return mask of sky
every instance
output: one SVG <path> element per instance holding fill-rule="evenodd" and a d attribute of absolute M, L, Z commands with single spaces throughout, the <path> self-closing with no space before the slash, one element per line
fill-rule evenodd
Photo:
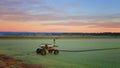
<path fill-rule="evenodd" d="M 88 32 L 86 33 L 93 32 L 120 32 L 120 0 L 0 0 L 0 32 L 4 31 L 5 33 L 6 31 L 13 32 Z"/>

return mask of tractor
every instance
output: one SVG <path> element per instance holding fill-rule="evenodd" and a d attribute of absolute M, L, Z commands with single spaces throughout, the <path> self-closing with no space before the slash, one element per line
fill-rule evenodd
<path fill-rule="evenodd" d="M 53 40 L 54 44 L 44 44 L 42 43 L 39 48 L 36 49 L 36 53 L 38 54 L 45 55 L 48 53 L 51 53 L 52 55 L 52 53 L 56 55 L 60 54 L 59 53 L 59 50 L 55 49 L 55 47 L 57 47 L 55 40 L 54 38 Z"/>

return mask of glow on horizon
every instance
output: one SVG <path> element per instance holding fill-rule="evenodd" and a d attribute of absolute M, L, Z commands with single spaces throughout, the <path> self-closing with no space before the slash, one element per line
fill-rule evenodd
<path fill-rule="evenodd" d="M 43 25 L 36 23 L 31 22 L 31 24 L 29 21 L 29 24 L 24 23 L 20 23 L 14 24 L 17 22 L 15 22 L 8 24 L 8 22 L 5 22 L 1 24 L 0 27 L 1 30 L 0 31 L 5 31 L 20 32 L 99 32 L 97 31 L 102 32 L 119 32 L 120 28 L 119 29 L 117 28 L 90 28 L 87 26 L 82 26 L 84 25 L 80 26 L 70 26 L 58 25 L 60 26 L 54 25 Z"/>
<path fill-rule="evenodd" d="M 92 1 L 86 0 L 68 0 L 70 1 L 64 0 L 59 0 L 61 1 L 55 0 L 32 0 L 26 1 L 28 0 L 23 1 L 17 0 L 12 1 L 8 0 L 1 0 L 0 3 L 0 31 L 4 31 L 21 32 L 120 32 L 120 3 L 119 5 L 120 1 L 118 0 L 110 0 L 112 1 L 104 0 L 90 0 Z"/>

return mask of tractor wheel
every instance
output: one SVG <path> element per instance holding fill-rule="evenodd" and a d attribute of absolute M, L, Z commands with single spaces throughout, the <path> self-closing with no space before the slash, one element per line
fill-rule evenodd
<path fill-rule="evenodd" d="M 46 50 L 42 49 L 41 51 L 41 55 L 46 55 Z"/>
<path fill-rule="evenodd" d="M 54 54 L 57 55 L 59 54 L 59 50 L 54 50 Z"/>
<path fill-rule="evenodd" d="M 42 49 L 38 48 L 37 50 L 36 48 L 36 53 L 39 54 L 40 54 Z"/>

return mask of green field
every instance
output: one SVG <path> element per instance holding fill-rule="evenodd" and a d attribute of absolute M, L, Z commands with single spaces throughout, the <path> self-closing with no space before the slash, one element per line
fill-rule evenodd
<path fill-rule="evenodd" d="M 77 52 L 61 52 L 61 50 L 59 55 L 50 54 L 48 54 L 45 56 L 37 55 L 35 52 L 35 51 L 39 46 L 42 43 L 52 43 L 54 42 L 50 39 L 11 39 L 13 40 L 7 39 L 1 39 L 0 42 L 0 52 L 1 54 L 5 54 L 9 56 L 16 57 L 14 58 L 22 59 L 25 63 L 36 64 L 41 64 L 46 68 L 120 68 L 120 49 L 108 50 L 95 51 Z M 83 50 L 96 49 L 113 48 L 120 48 L 120 39 L 57 39 L 56 41 L 59 47 L 57 47 L 57 49 L 62 50 Z"/>

